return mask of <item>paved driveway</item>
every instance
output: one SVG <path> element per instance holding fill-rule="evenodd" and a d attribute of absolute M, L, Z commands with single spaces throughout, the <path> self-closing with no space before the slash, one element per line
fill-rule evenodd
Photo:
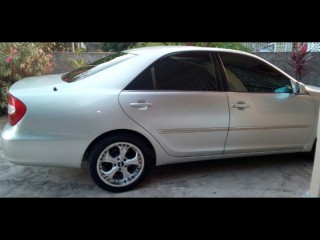
<path fill-rule="evenodd" d="M 107 192 L 95 186 L 88 174 L 86 169 L 27 167 L 15 165 L 8 162 L 4 157 L 2 149 L 0 144 L 0 197 L 301 197 L 309 188 L 311 177 L 313 162 L 305 156 L 301 154 L 291 154 L 246 158 L 240 158 L 163 166 L 156 168 L 149 178 L 137 188 L 129 192 L 117 194 Z M 0 117 L 0 130 L 6 120 Z"/>

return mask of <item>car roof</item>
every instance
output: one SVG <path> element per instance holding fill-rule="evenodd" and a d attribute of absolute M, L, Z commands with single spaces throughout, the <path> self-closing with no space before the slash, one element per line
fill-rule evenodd
<path fill-rule="evenodd" d="M 165 54 L 182 51 L 209 51 L 226 52 L 242 54 L 253 56 L 252 55 L 242 51 L 220 48 L 203 47 L 193 46 L 152 46 L 150 47 L 144 47 L 131 49 L 123 51 L 125 53 L 133 54 L 135 55 L 139 55 L 148 53 L 153 52 L 158 52 L 164 54 Z"/>

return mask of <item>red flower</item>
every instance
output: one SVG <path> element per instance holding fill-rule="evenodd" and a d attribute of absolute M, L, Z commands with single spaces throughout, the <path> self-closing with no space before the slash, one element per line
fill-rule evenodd
<path fill-rule="evenodd" d="M 13 51 L 14 54 L 17 54 L 18 52 L 17 48 L 16 50 L 15 48 Z"/>
<path fill-rule="evenodd" d="M 6 59 L 6 63 L 9 64 L 11 62 L 12 58 L 12 56 L 10 56 Z"/>
<path fill-rule="evenodd" d="M 301 53 L 302 55 L 306 53 L 307 49 L 307 44 L 304 43 L 301 48 Z"/>

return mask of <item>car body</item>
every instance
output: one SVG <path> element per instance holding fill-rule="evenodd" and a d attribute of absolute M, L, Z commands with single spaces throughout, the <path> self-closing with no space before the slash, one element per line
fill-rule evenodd
<path fill-rule="evenodd" d="M 27 78 L 19 81 L 10 88 L 9 115 L 14 121 L 4 127 L 2 134 L 2 145 L 7 159 L 16 164 L 40 166 L 80 167 L 84 160 L 88 160 L 91 177 L 103 189 L 117 192 L 129 190 L 142 181 L 152 165 L 160 165 L 192 161 L 295 152 L 310 152 L 315 142 L 319 104 L 319 88 L 306 86 L 268 62 L 252 54 L 228 49 L 182 46 L 134 48 L 119 54 L 115 58 L 83 71 Z M 24 112 L 17 117 L 15 111 L 20 112 L 15 104 L 21 104 Z"/>

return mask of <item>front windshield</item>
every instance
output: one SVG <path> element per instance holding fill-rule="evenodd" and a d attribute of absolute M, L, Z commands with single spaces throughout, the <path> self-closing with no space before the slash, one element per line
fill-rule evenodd
<path fill-rule="evenodd" d="M 66 82 L 73 82 L 78 81 L 84 79 L 89 76 L 90 76 L 110 67 L 115 65 L 128 59 L 134 56 L 135 55 L 119 52 L 121 53 L 116 53 L 100 59 L 90 64 L 80 67 L 62 75 L 62 80 Z"/>

